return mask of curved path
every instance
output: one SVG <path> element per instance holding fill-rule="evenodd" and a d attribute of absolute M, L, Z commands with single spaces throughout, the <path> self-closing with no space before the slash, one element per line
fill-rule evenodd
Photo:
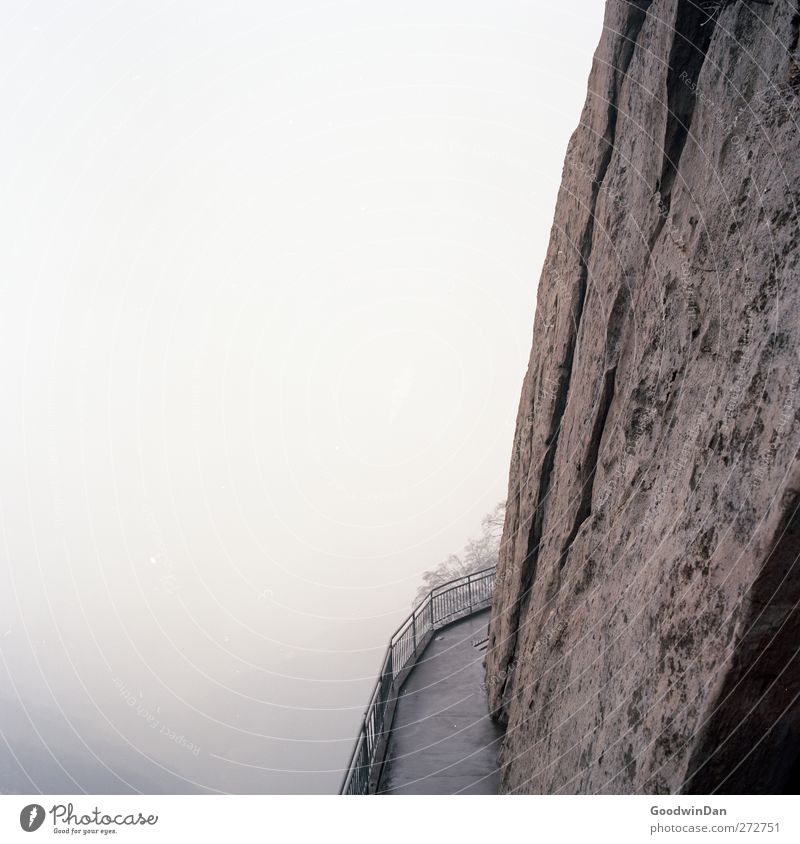
<path fill-rule="evenodd" d="M 404 683 L 399 696 L 378 791 L 384 794 L 495 794 L 499 784 L 497 757 L 503 732 L 489 717 L 483 665 L 484 650 L 490 611 L 485 610 L 458 621 L 437 632 Z"/>

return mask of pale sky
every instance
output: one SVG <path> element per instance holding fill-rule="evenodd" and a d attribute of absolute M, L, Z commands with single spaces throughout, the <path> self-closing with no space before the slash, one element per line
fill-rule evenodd
<path fill-rule="evenodd" d="M 0 10 L 0 154 L 2 439 L 0 479 L 0 791 L 336 791 L 389 634 L 409 610 L 422 573 L 462 546 L 505 493 L 517 402 L 531 342 L 535 297 L 568 138 L 577 124 L 604 8 L 600 0 L 504 2 L 256 2 L 35 0 Z"/>

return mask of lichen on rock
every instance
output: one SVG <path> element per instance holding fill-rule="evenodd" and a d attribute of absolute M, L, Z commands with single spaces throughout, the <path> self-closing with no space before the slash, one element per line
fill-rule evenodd
<path fill-rule="evenodd" d="M 546 793 L 788 791 L 800 786 L 800 610 L 800 486 L 798 398 L 800 379 L 800 165 L 798 158 L 800 8 L 794 1 L 697 3 L 690 0 L 610 0 L 579 127 L 569 142 L 551 236 L 539 286 L 531 356 L 522 390 L 510 469 L 509 492 L 486 663 L 490 705 L 506 732 L 500 757 L 503 791 Z"/>

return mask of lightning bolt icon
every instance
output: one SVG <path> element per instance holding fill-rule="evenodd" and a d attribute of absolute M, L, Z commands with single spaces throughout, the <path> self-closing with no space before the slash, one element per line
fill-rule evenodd
<path fill-rule="evenodd" d="M 37 816 L 38 812 L 38 808 L 35 806 L 31 808 L 29 819 L 29 828 L 31 827 Z"/>

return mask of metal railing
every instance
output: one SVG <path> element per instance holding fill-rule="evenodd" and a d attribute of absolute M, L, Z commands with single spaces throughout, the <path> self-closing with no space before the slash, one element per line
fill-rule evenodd
<path fill-rule="evenodd" d="M 459 578 L 434 588 L 413 611 L 392 636 L 342 783 L 340 794 L 374 794 L 378 782 L 400 687 L 435 631 L 454 621 L 490 606 L 495 577 L 495 568 L 491 567 Z"/>

